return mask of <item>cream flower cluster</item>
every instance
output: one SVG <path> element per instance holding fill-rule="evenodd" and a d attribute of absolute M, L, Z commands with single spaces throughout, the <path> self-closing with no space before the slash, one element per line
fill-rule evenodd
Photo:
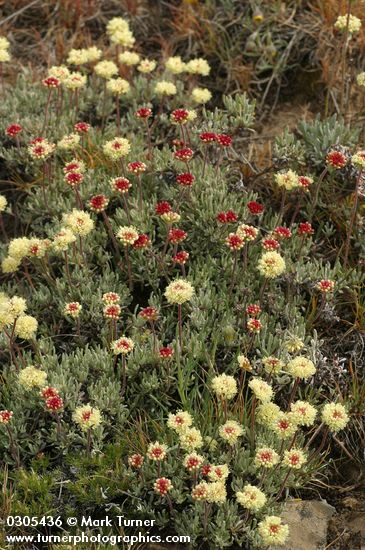
<path fill-rule="evenodd" d="M 361 27 L 361 20 L 357 17 L 351 14 L 347 15 L 347 14 L 338 17 L 334 25 L 335 28 L 342 31 L 348 29 L 349 34 L 352 34 L 360 31 Z"/>
<path fill-rule="evenodd" d="M 6 62 L 10 61 L 11 57 L 9 51 L 10 44 L 9 40 L 5 37 L 0 36 L 0 63 Z"/>
<path fill-rule="evenodd" d="M 266 516 L 258 525 L 258 531 L 260 536 L 262 540 L 265 545 L 283 545 L 287 541 L 289 534 L 289 529 L 288 525 L 282 523 L 281 517 L 275 516 Z"/>
<path fill-rule="evenodd" d="M 112 44 L 123 46 L 128 48 L 134 45 L 135 39 L 131 30 L 130 31 L 129 23 L 124 19 L 120 17 L 115 17 L 108 22 L 106 30 Z"/>
<path fill-rule="evenodd" d="M 102 420 L 102 416 L 99 409 L 91 406 L 90 404 L 86 404 L 75 409 L 73 415 L 73 419 L 75 423 L 79 425 L 79 426 L 82 431 L 86 431 L 97 428 L 101 424 Z"/>
<path fill-rule="evenodd" d="M 20 384 L 26 389 L 39 388 L 43 387 L 45 385 L 47 378 L 47 373 L 44 371 L 37 368 L 33 366 L 29 366 L 22 369 L 19 374 L 18 379 Z"/>
<path fill-rule="evenodd" d="M 104 60 L 99 62 L 94 66 L 94 71 L 96 75 L 108 80 L 119 73 L 117 65 L 112 61 Z"/>
<path fill-rule="evenodd" d="M 365 72 L 362 72 L 358 74 L 356 78 L 357 84 L 362 87 L 365 88 Z"/>
<path fill-rule="evenodd" d="M 327 425 L 332 432 L 336 432 L 341 430 L 345 428 L 349 421 L 349 416 L 344 406 L 339 403 L 327 403 L 323 408 L 321 418 L 325 425 Z"/>
<path fill-rule="evenodd" d="M 276 182 L 279 187 L 282 187 L 289 191 L 290 191 L 300 186 L 299 179 L 299 175 L 294 171 L 290 169 L 288 171 L 276 173 L 274 177 Z"/>
<path fill-rule="evenodd" d="M 275 278 L 281 275 L 285 272 L 286 266 L 285 261 L 280 254 L 274 251 L 264 252 L 258 262 L 258 270 L 264 277 L 269 278 Z"/>
<path fill-rule="evenodd" d="M 119 137 L 117 137 L 112 140 L 106 142 L 103 146 L 103 151 L 105 155 L 111 159 L 116 161 L 128 155 L 131 148 L 128 139 Z"/>
<path fill-rule="evenodd" d="M 165 80 L 156 83 L 154 90 L 157 96 L 172 96 L 176 94 L 177 90 L 176 86 L 173 82 L 165 81 Z"/>
<path fill-rule="evenodd" d="M 63 214 L 63 222 L 66 228 L 72 231 L 73 234 L 78 236 L 83 237 L 89 234 L 94 228 L 95 224 L 92 218 L 87 212 L 75 209 L 73 209 L 71 213 L 67 214 Z"/>
<path fill-rule="evenodd" d="M 76 241 L 76 237 L 72 230 L 66 227 L 62 227 L 59 232 L 55 234 L 53 238 L 52 245 L 53 249 L 58 252 L 65 252 L 71 244 Z"/>
<path fill-rule="evenodd" d="M 6 197 L 4 195 L 0 195 L 0 213 L 4 211 L 5 211 L 6 208 L 8 203 Z"/>
<path fill-rule="evenodd" d="M 73 133 L 65 136 L 57 143 L 57 147 L 62 150 L 73 150 L 79 145 L 80 141 L 80 136 L 77 134 Z"/>
<path fill-rule="evenodd" d="M 108 81 L 106 86 L 108 91 L 110 92 L 114 95 L 120 96 L 120 95 L 128 93 L 130 89 L 130 85 L 128 81 L 124 79 L 120 78 L 116 78 Z"/>
<path fill-rule="evenodd" d="M 82 49 L 71 49 L 68 55 L 67 60 L 67 64 L 72 65 L 78 66 L 97 61 L 102 57 L 102 51 L 95 46 L 91 46 L 93 47 Z"/>
<path fill-rule="evenodd" d="M 138 53 L 131 51 L 125 51 L 121 53 L 120 53 L 118 57 L 119 62 L 127 66 L 133 66 L 137 65 L 140 61 L 140 56 Z"/>
<path fill-rule="evenodd" d="M 20 316 L 24 314 L 27 309 L 26 299 L 16 296 L 10 298 L 4 293 L 0 293 L 0 326 L 3 327 L 13 324 L 16 319 Z"/>
<path fill-rule="evenodd" d="M 233 420 L 228 420 L 225 424 L 219 427 L 219 433 L 220 437 L 224 440 L 230 445 L 235 445 L 239 437 L 243 435 L 244 431 L 242 426 L 237 422 Z"/>
<path fill-rule="evenodd" d="M 237 492 L 236 495 L 237 502 L 246 509 L 255 512 L 259 511 L 263 507 L 264 507 L 267 501 L 267 498 L 263 491 L 256 487 L 250 484 L 246 484 L 244 487 L 242 492 Z"/>
<path fill-rule="evenodd" d="M 252 378 L 248 384 L 250 388 L 254 394 L 257 399 L 263 403 L 266 403 L 271 401 L 274 394 L 271 386 L 267 382 L 262 379 L 257 377 L 258 378 Z"/>
<path fill-rule="evenodd" d="M 299 378 L 305 380 L 309 378 L 315 374 L 316 370 L 314 363 L 309 359 L 303 356 L 298 356 L 288 362 L 286 366 L 286 370 L 295 378 Z"/>
<path fill-rule="evenodd" d="M 237 393 L 238 389 L 236 380 L 232 376 L 224 374 L 220 374 L 222 375 L 217 376 L 212 379 L 211 386 L 213 391 L 217 396 L 217 397 L 225 400 L 229 400 L 233 398 Z"/>
<path fill-rule="evenodd" d="M 179 438 L 180 446 L 186 451 L 190 452 L 203 446 L 203 438 L 199 429 L 192 427 L 193 420 L 190 414 L 185 411 L 178 411 L 174 414 L 170 413 L 168 417 L 167 426 L 175 431 Z"/>
<path fill-rule="evenodd" d="M 166 70 L 174 74 L 180 74 L 184 72 L 197 75 L 204 76 L 208 76 L 210 72 L 210 67 L 208 63 L 205 59 L 201 58 L 194 58 L 187 62 L 183 61 L 180 56 L 174 56 L 167 59 L 165 63 Z"/>
<path fill-rule="evenodd" d="M 172 304 L 178 304 L 180 305 L 187 301 L 191 300 L 193 296 L 195 291 L 193 286 L 187 281 L 183 279 L 176 279 L 167 286 L 164 294 L 168 302 Z"/>

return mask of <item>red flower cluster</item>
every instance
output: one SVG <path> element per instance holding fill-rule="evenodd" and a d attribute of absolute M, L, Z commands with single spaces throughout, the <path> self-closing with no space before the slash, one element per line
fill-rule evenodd
<path fill-rule="evenodd" d="M 155 207 L 155 211 L 157 215 L 161 216 L 172 211 L 172 208 L 169 202 L 165 201 L 160 201 L 162 202 L 157 203 Z"/>
<path fill-rule="evenodd" d="M 257 215 L 262 213 L 264 210 L 264 206 L 261 204 L 255 201 L 251 201 L 247 203 L 247 207 L 251 214 Z"/>
<path fill-rule="evenodd" d="M 143 108 L 138 109 L 135 114 L 138 118 L 145 119 L 149 118 L 152 114 L 152 110 L 151 109 L 146 107 L 141 107 Z"/>
<path fill-rule="evenodd" d="M 267 238 L 262 241 L 262 245 L 265 250 L 271 251 L 276 250 L 280 248 L 280 243 L 275 239 L 271 238 Z"/>
<path fill-rule="evenodd" d="M 170 480 L 164 477 L 157 479 L 154 484 L 154 490 L 159 494 L 162 496 L 166 495 L 172 487 L 172 484 Z"/>
<path fill-rule="evenodd" d="M 62 410 L 64 405 L 63 399 L 61 398 L 57 389 L 51 386 L 47 386 L 42 389 L 40 393 L 41 397 L 45 400 L 45 405 L 47 410 L 55 412 Z"/>
<path fill-rule="evenodd" d="M 179 124 L 183 124 L 187 122 L 189 115 L 189 111 L 185 109 L 175 109 L 171 114 L 171 120 L 176 123 Z"/>
<path fill-rule="evenodd" d="M 326 163 L 336 169 L 340 169 L 344 167 L 347 163 L 347 159 L 346 155 L 339 151 L 331 150 L 327 155 L 326 159 Z"/>
<path fill-rule="evenodd" d="M 273 234 L 276 238 L 287 239 L 291 237 L 292 235 L 291 230 L 288 228 L 281 226 L 279 226 L 274 229 Z"/>
<path fill-rule="evenodd" d="M 245 242 L 241 237 L 234 233 L 230 233 L 226 239 L 226 243 L 228 247 L 232 250 L 239 250 L 244 246 Z"/>
<path fill-rule="evenodd" d="M 249 304 L 246 308 L 246 314 L 250 315 L 250 316 L 254 317 L 258 316 L 261 312 L 262 311 L 260 305 L 256 304 Z"/>
<path fill-rule="evenodd" d="M 122 194 L 127 193 L 129 189 L 131 186 L 130 180 L 124 177 L 116 177 L 112 182 L 112 189 L 117 192 Z"/>
<path fill-rule="evenodd" d="M 141 455 L 136 453 L 128 457 L 128 464 L 132 467 L 138 469 L 140 469 L 142 466 L 144 461 L 144 457 Z"/>
<path fill-rule="evenodd" d="M 46 399 L 45 404 L 46 408 L 51 411 L 57 412 L 63 409 L 64 403 L 63 404 L 63 399 L 58 395 L 54 396 L 53 396 Z"/>
<path fill-rule="evenodd" d="M 171 347 L 167 346 L 159 349 L 159 356 L 163 359 L 167 359 L 171 358 L 174 354 L 174 349 Z"/>
<path fill-rule="evenodd" d="M 66 173 L 64 178 L 67 184 L 71 187 L 73 188 L 79 185 L 83 181 L 84 177 L 82 173 L 77 171 L 71 171 Z"/>
<path fill-rule="evenodd" d="M 151 241 L 150 240 L 149 236 L 146 234 L 140 234 L 137 239 L 133 244 L 132 247 L 135 249 L 141 249 L 145 248 L 149 246 Z"/>
<path fill-rule="evenodd" d="M 61 85 L 61 81 L 58 78 L 50 76 L 45 79 L 42 80 L 43 85 L 48 88 L 57 88 Z"/>
<path fill-rule="evenodd" d="M 189 258 L 189 253 L 185 251 L 181 251 L 172 257 L 173 262 L 182 265 L 186 263 L 186 262 Z"/>
<path fill-rule="evenodd" d="M 312 179 L 305 176 L 299 176 L 298 180 L 301 187 L 305 189 L 308 189 L 312 183 Z"/>
<path fill-rule="evenodd" d="M 224 147 L 228 147 L 232 145 L 232 141 L 233 141 L 232 137 L 226 134 L 217 134 L 216 137 L 216 141 L 220 146 Z"/>
<path fill-rule="evenodd" d="M 174 155 L 175 159 L 183 161 L 190 161 L 193 156 L 193 150 L 189 148 L 182 148 L 184 149 L 179 149 L 174 152 Z"/>
<path fill-rule="evenodd" d="M 201 473 L 203 477 L 207 477 L 212 470 L 212 466 L 209 464 L 205 464 L 207 465 L 203 465 L 201 469 Z"/>
<path fill-rule="evenodd" d="M 303 222 L 299 224 L 298 229 L 298 235 L 302 235 L 300 236 L 307 235 L 311 235 L 315 232 L 314 231 L 310 223 L 308 222 Z"/>
<path fill-rule="evenodd" d="M 187 233 L 183 230 L 179 228 L 174 228 L 176 229 L 170 229 L 169 232 L 168 237 L 168 241 L 173 244 L 177 244 L 182 242 L 186 239 L 187 235 Z"/>
<path fill-rule="evenodd" d="M 232 210 L 227 210 L 229 211 L 223 212 L 223 211 L 218 213 L 217 218 L 217 220 L 221 223 L 232 223 L 237 221 L 238 219 L 238 217 L 236 213 Z"/>
<path fill-rule="evenodd" d="M 247 322 L 247 329 L 251 332 L 255 333 L 259 333 L 262 327 L 262 323 L 258 319 L 254 318 L 249 318 Z"/>
<path fill-rule="evenodd" d="M 117 319 L 120 317 L 121 311 L 121 307 L 117 304 L 113 304 L 111 305 L 107 305 L 104 309 L 103 311 L 104 317 L 112 319 Z"/>
<path fill-rule="evenodd" d="M 212 143 L 216 141 L 216 134 L 212 132 L 204 132 L 199 135 L 200 140 L 204 143 Z"/>
<path fill-rule="evenodd" d="M 15 137 L 24 129 L 18 124 L 11 124 L 6 128 L 5 133 L 10 137 Z"/>
<path fill-rule="evenodd" d="M 193 174 L 186 172 L 188 173 L 183 173 L 179 174 L 176 176 L 176 180 L 179 185 L 188 187 L 192 185 L 195 180 L 195 176 Z"/>
<path fill-rule="evenodd" d="M 75 132 L 76 131 L 81 134 L 88 133 L 91 127 L 90 124 L 89 124 L 85 122 L 79 122 L 74 125 Z"/>
<path fill-rule="evenodd" d="M 158 316 L 158 310 L 155 308 L 150 306 L 144 308 L 139 312 L 138 316 L 145 320 L 149 321 L 153 321 L 157 320 Z"/>
<path fill-rule="evenodd" d="M 1 410 L 0 413 L 0 423 L 7 424 L 9 423 L 13 416 L 13 412 L 8 410 Z"/>
<path fill-rule="evenodd" d="M 134 162 L 128 163 L 127 167 L 128 171 L 135 174 L 139 174 L 145 172 L 147 167 L 146 168 L 146 164 L 140 161 L 136 161 Z"/>
<path fill-rule="evenodd" d="M 56 396 L 59 394 L 57 389 L 53 387 L 49 386 L 47 386 L 41 389 L 43 390 L 40 391 L 40 395 L 45 399 Z"/>
<path fill-rule="evenodd" d="M 91 198 L 89 202 L 89 208 L 95 212 L 101 212 L 105 210 L 108 205 L 109 201 L 109 199 L 103 194 L 99 194 L 101 195 L 96 195 Z"/>

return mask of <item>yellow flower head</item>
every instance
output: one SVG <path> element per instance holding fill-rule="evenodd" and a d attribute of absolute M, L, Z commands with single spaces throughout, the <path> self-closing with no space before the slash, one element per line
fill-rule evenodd
<path fill-rule="evenodd" d="M 280 254 L 274 251 L 270 251 L 263 254 L 259 260 L 258 265 L 258 269 L 260 273 L 264 276 L 268 278 L 274 278 L 279 276 L 285 272 L 286 267 L 284 259 L 282 258 Z"/>
<path fill-rule="evenodd" d="M 307 459 L 306 455 L 302 450 L 293 448 L 284 452 L 283 462 L 282 460 L 283 465 L 293 469 L 299 469 L 306 463 Z"/>
<path fill-rule="evenodd" d="M 227 497 L 227 493 L 226 488 L 223 482 L 217 481 L 218 482 L 208 483 L 206 487 L 207 491 L 206 498 L 207 502 L 220 504 L 226 501 Z"/>
<path fill-rule="evenodd" d="M 167 286 L 164 294 L 168 302 L 172 304 L 182 304 L 185 302 L 190 300 L 194 294 L 194 287 L 187 281 L 183 279 L 176 279 Z"/>
<path fill-rule="evenodd" d="M 169 414 L 167 422 L 167 426 L 175 431 L 180 434 L 192 425 L 193 421 L 192 417 L 188 412 L 184 411 L 177 411 L 175 414 L 171 413 Z"/>
<path fill-rule="evenodd" d="M 237 422 L 233 420 L 229 420 L 223 425 L 219 427 L 219 433 L 220 437 L 226 441 L 231 445 L 235 444 L 240 436 L 243 435 L 244 431 L 241 425 Z"/>
<path fill-rule="evenodd" d="M 99 61 L 94 67 L 94 72 L 100 77 L 105 79 L 109 79 L 114 76 L 117 75 L 119 71 L 117 66 L 113 61 L 103 60 L 104 61 Z"/>
<path fill-rule="evenodd" d="M 285 172 L 281 172 L 275 175 L 275 180 L 277 184 L 279 187 L 283 187 L 287 190 L 290 191 L 300 186 L 299 175 L 291 169 Z"/>
<path fill-rule="evenodd" d="M 314 423 L 317 414 L 317 410 L 311 405 L 307 402 L 299 400 L 291 404 L 291 412 L 294 419 L 297 424 L 301 426 L 312 426 Z"/>
<path fill-rule="evenodd" d="M 248 385 L 254 394 L 256 398 L 262 402 L 262 403 L 266 403 L 271 401 L 273 397 L 273 390 L 271 386 L 261 378 L 254 378 L 250 380 Z"/>
<path fill-rule="evenodd" d="M 190 451 L 203 447 L 203 439 L 201 433 L 198 429 L 189 427 L 184 430 L 179 434 L 180 442 L 181 447 L 185 450 Z"/>
<path fill-rule="evenodd" d="M 256 418 L 258 423 L 264 425 L 271 425 L 274 420 L 279 416 L 280 410 L 279 406 L 271 402 L 266 402 L 268 403 L 263 403 L 258 406 L 256 410 Z"/>
<path fill-rule="evenodd" d="M 106 142 L 103 146 L 103 150 L 105 155 L 113 160 L 117 161 L 117 160 L 128 155 L 130 151 L 130 142 L 125 138 L 117 137 L 112 140 Z"/>
<path fill-rule="evenodd" d="M 338 403 L 328 403 L 323 407 L 322 414 L 322 421 L 329 427 L 332 432 L 336 432 L 344 429 L 349 421 L 349 416 L 344 406 Z"/>
<path fill-rule="evenodd" d="M 213 378 L 211 384 L 213 392 L 220 398 L 228 400 L 232 399 L 236 395 L 238 390 L 236 380 L 232 376 L 224 374 L 219 375 Z"/>
<path fill-rule="evenodd" d="M 180 74 L 186 70 L 186 65 L 182 60 L 180 56 L 174 56 L 176 57 L 171 57 L 166 60 L 165 65 L 166 69 L 173 74 Z"/>
<path fill-rule="evenodd" d="M 210 72 L 210 67 L 208 63 L 205 59 L 201 58 L 197 58 L 191 60 L 185 64 L 185 71 L 191 74 L 197 74 L 203 76 L 208 76 Z"/>
<path fill-rule="evenodd" d="M 161 96 L 171 96 L 176 94 L 177 93 L 177 89 L 174 83 L 173 82 L 165 81 L 161 81 L 156 83 L 154 90 L 155 90 L 156 95 Z"/>
<path fill-rule="evenodd" d="M 114 78 L 116 79 L 112 79 L 107 82 L 107 90 L 111 92 L 113 94 L 118 96 L 124 94 L 126 94 L 130 89 L 130 87 L 129 82 L 124 79 L 120 78 Z"/>
<path fill-rule="evenodd" d="M 89 404 L 76 408 L 73 414 L 73 419 L 76 424 L 78 424 L 82 431 L 86 431 L 97 428 L 101 424 L 102 420 L 101 414 L 99 409 L 93 407 Z"/>
<path fill-rule="evenodd" d="M 244 487 L 242 492 L 237 492 L 236 495 L 237 502 L 246 509 L 255 512 L 261 509 L 266 503 L 267 499 L 265 494 L 258 488 L 247 483 Z"/>
<path fill-rule="evenodd" d="M 137 229 L 133 226 L 121 226 L 116 234 L 116 235 L 118 239 L 123 245 L 124 246 L 133 245 L 135 241 L 137 241 L 139 235 Z"/>
<path fill-rule="evenodd" d="M 36 318 L 32 316 L 23 314 L 18 317 L 14 332 L 16 336 L 22 339 L 30 340 L 35 338 L 38 326 L 38 322 Z"/>
<path fill-rule="evenodd" d="M 84 236 L 88 235 L 94 228 L 95 224 L 90 215 L 86 212 L 77 209 L 73 209 L 71 213 L 63 215 L 63 222 L 67 228 L 71 230 L 75 235 Z"/>
<path fill-rule="evenodd" d="M 267 516 L 258 525 L 258 532 L 265 546 L 266 545 L 283 545 L 286 541 L 289 535 L 289 527 L 285 524 L 283 524 L 281 518 L 277 516 Z"/>
<path fill-rule="evenodd" d="M 140 61 L 140 57 L 138 53 L 130 51 L 125 51 L 119 54 L 119 59 L 120 63 L 125 65 L 128 66 L 132 66 L 137 65 Z"/>
<path fill-rule="evenodd" d="M 298 378 L 306 380 L 315 374 L 316 370 L 313 362 L 305 357 L 299 356 L 293 359 L 287 364 L 286 369 L 294 378 Z"/>
<path fill-rule="evenodd" d="M 28 366 L 21 370 L 19 374 L 19 383 L 27 389 L 31 389 L 37 387 L 44 387 L 47 377 L 47 373 L 33 366 Z"/>
<path fill-rule="evenodd" d="M 198 104 L 204 104 L 208 102 L 212 98 L 212 94 L 211 93 L 207 88 L 196 87 L 191 91 L 191 96 L 194 102 Z"/>
<path fill-rule="evenodd" d="M 361 29 L 361 20 L 357 17 L 351 14 L 348 16 L 347 14 L 338 17 L 334 25 L 335 28 L 341 31 L 343 31 L 347 29 L 350 35 L 357 32 Z"/>

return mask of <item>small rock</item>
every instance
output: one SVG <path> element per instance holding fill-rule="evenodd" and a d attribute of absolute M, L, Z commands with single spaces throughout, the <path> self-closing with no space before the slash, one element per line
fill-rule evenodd
<path fill-rule="evenodd" d="M 289 539 L 285 546 L 282 546 L 283 550 L 320 550 L 324 549 L 327 543 L 327 537 L 328 523 L 330 519 L 335 512 L 335 508 L 326 503 L 326 501 L 306 501 L 295 500 L 286 502 L 282 516 L 283 522 L 288 524 L 290 532 Z"/>

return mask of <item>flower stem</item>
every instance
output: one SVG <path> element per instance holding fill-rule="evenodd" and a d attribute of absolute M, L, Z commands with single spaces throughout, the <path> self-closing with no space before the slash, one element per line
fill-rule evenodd
<path fill-rule="evenodd" d="M 363 170 L 360 170 L 358 175 L 356 181 L 354 196 L 354 201 L 351 214 L 347 235 L 345 246 L 344 259 L 344 267 L 347 266 L 349 251 L 350 244 L 352 233 L 356 218 L 357 207 L 358 203 L 358 198 L 360 185 L 361 179 L 362 181 Z"/>

